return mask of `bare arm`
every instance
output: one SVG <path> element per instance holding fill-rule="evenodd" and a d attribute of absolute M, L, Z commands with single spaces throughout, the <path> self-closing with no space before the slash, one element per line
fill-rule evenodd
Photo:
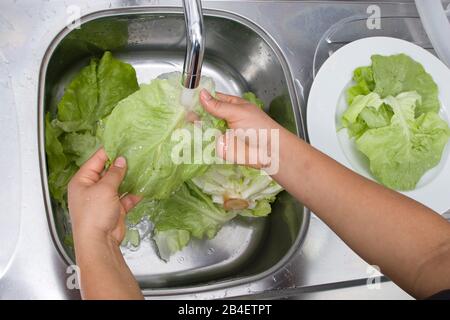
<path fill-rule="evenodd" d="M 263 112 L 239 98 L 219 94 L 217 99 L 211 98 L 206 92 L 202 92 L 201 101 L 207 111 L 218 117 L 226 119 L 230 128 L 274 128 L 280 131 L 280 170 L 272 176 L 290 193 L 309 208 L 337 233 L 339 237 L 368 262 L 379 266 L 382 272 L 404 289 L 416 297 L 423 298 L 450 287 L 450 223 L 428 208 L 394 191 L 388 189 L 349 170 L 278 125 Z"/>
<path fill-rule="evenodd" d="M 94 237 L 87 237 L 83 239 L 77 239 L 75 248 L 77 264 L 80 270 L 80 276 L 81 290 L 83 299 L 144 299 L 133 275 L 126 264 L 122 254 L 116 241 L 107 237 L 101 236 L 97 239 Z"/>
<path fill-rule="evenodd" d="M 281 170 L 273 177 L 289 192 L 308 207 L 336 232 L 348 245 L 370 264 L 378 265 L 383 273 L 411 294 L 419 298 L 427 297 L 442 290 L 450 288 L 450 224 L 435 212 L 413 200 L 358 175 L 289 133 L 282 132 L 280 151 Z"/>

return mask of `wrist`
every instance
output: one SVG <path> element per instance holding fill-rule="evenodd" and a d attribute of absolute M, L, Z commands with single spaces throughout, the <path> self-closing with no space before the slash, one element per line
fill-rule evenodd
<path fill-rule="evenodd" d="M 114 253 L 118 251 L 120 245 L 109 233 L 102 231 L 98 230 L 82 229 L 82 232 L 78 232 L 76 228 L 74 228 L 74 235 L 73 233 L 75 252 L 77 256 L 81 253 L 89 253 L 103 253 L 109 252 Z"/>

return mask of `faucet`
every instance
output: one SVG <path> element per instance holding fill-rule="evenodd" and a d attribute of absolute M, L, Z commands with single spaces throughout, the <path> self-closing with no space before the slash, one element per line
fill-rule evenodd
<path fill-rule="evenodd" d="M 183 0 L 186 28 L 186 50 L 182 76 L 182 85 L 189 90 L 198 87 L 200 81 L 205 47 L 205 38 L 203 32 L 203 18 L 201 0 Z"/>

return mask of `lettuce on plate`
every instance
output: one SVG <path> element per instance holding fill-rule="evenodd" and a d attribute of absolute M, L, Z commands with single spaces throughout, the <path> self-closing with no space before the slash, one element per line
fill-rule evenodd
<path fill-rule="evenodd" d="M 422 98 L 416 109 L 416 116 L 432 111 L 438 112 L 440 108 L 440 103 L 438 97 L 438 88 L 431 75 L 427 73 L 421 64 L 415 61 L 410 57 L 404 54 L 399 54 L 390 56 L 374 55 L 370 58 L 372 62 L 371 66 L 360 67 L 354 70 L 353 80 L 356 84 L 347 90 L 347 102 L 349 106 L 353 103 L 353 99 L 360 95 L 366 95 L 372 92 L 379 94 L 383 98 L 390 96 L 395 96 L 403 92 L 416 91 Z"/>
<path fill-rule="evenodd" d="M 438 88 L 430 75 L 424 70 L 423 66 L 406 55 L 401 54 L 390 56 L 373 55 L 371 66 L 357 68 L 354 72 L 353 79 L 355 84 L 347 90 L 347 99 L 348 107 L 341 117 L 342 126 L 347 129 L 349 136 L 355 139 L 356 146 L 368 159 L 370 163 L 370 169 L 376 179 L 386 186 L 398 190 L 410 190 L 414 189 L 422 176 L 430 169 L 434 167 L 439 163 L 450 134 L 450 130 L 447 123 L 438 114 L 440 107 L 440 103 L 438 99 Z"/>
<path fill-rule="evenodd" d="M 375 83 L 374 80 L 372 67 L 360 67 L 355 70 L 353 76 L 353 80 L 356 84 L 347 90 L 347 102 L 350 106 L 355 98 L 356 97 L 362 95 L 366 95 L 373 91 L 375 87 Z"/>
<path fill-rule="evenodd" d="M 390 96 L 395 96 L 403 92 L 415 91 L 421 96 L 421 100 L 418 104 L 415 111 L 416 117 L 427 112 L 438 112 L 440 108 L 440 103 L 438 97 L 438 88 L 431 75 L 427 73 L 421 64 L 404 54 L 388 56 L 375 55 L 371 57 L 372 63 L 373 77 L 375 84 L 374 92 L 378 93 L 383 98 Z"/>
<path fill-rule="evenodd" d="M 415 109 L 421 98 L 416 92 L 405 92 L 394 97 L 390 96 L 385 99 L 387 104 L 392 108 L 393 114 L 390 125 L 379 128 L 368 130 L 360 137 L 356 141 L 357 148 L 366 155 L 370 162 L 370 168 L 375 177 L 384 185 L 391 188 L 401 190 L 411 190 L 415 188 L 418 182 L 425 172 L 434 167 L 439 163 L 445 146 L 450 135 L 450 131 L 446 122 L 440 118 L 438 114 L 434 112 L 425 113 L 415 119 Z"/>

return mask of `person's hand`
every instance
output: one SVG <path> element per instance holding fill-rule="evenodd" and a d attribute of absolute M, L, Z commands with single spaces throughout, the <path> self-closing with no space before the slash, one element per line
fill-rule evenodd
<path fill-rule="evenodd" d="M 265 168 L 269 167 L 272 161 L 271 157 L 276 155 L 271 154 L 274 144 L 280 141 L 271 141 L 272 131 L 286 131 L 284 128 L 271 118 L 262 110 L 257 106 L 242 98 L 221 93 L 216 93 L 216 97 L 211 96 L 207 91 L 203 89 L 200 95 L 200 101 L 206 111 L 218 118 L 226 120 L 229 128 L 234 130 L 229 131 L 218 139 L 216 147 L 217 155 L 225 160 L 239 164 L 248 165 L 257 168 Z M 261 139 L 261 134 L 264 129 L 267 139 Z M 251 139 L 254 135 L 258 138 Z"/>
<path fill-rule="evenodd" d="M 207 90 L 203 89 L 200 95 L 200 101 L 207 112 L 218 118 L 226 120 L 229 128 L 234 129 L 279 129 L 282 127 L 271 118 L 262 110 L 257 106 L 242 98 L 217 92 L 215 97 L 211 96 Z"/>
<path fill-rule="evenodd" d="M 121 198 L 117 191 L 126 173 L 126 159 L 119 156 L 103 175 L 105 164 L 108 158 L 103 148 L 101 148 L 88 160 L 81 166 L 79 170 L 72 178 L 68 186 L 68 203 L 75 243 L 80 239 L 104 239 L 111 240 L 118 245 L 122 242 L 125 234 L 125 219 L 126 213 L 134 207 L 141 198 L 134 195 L 127 195 Z"/>

